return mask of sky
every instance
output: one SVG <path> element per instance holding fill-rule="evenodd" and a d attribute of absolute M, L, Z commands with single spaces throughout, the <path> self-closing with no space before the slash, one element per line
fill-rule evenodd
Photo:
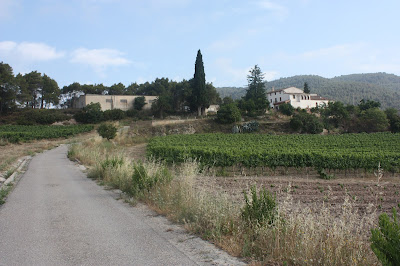
<path fill-rule="evenodd" d="M 0 60 L 10 65 L 16 74 L 37 71 L 56 80 L 61 88 L 74 82 L 85 84 L 103 84 L 109 86 L 121 82 L 127 86 L 133 82 L 142 83 L 163 77 L 178 81 L 192 78 L 197 51 L 201 49 L 207 82 L 211 82 L 217 87 L 231 86 L 240 87 L 247 85 L 248 70 L 258 64 L 267 81 L 303 74 L 319 75 L 328 78 L 347 74 L 383 72 L 400 75 L 400 1 L 394 0 L 198 0 L 0 0 Z"/>

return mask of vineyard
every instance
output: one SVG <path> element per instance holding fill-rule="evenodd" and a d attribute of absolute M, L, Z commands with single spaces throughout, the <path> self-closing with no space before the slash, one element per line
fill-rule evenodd
<path fill-rule="evenodd" d="M 24 142 L 32 140 L 47 139 L 63 138 L 75 135 L 80 133 L 87 132 L 93 130 L 93 125 L 78 125 L 56 126 L 33 126 L 11 125 L 0 126 L 0 138 L 12 143 Z"/>
<path fill-rule="evenodd" d="M 317 135 L 294 135 L 228 134 L 173 135 L 153 138 L 148 145 L 148 156 L 174 163 L 182 162 L 190 158 L 196 158 L 205 166 L 232 166 L 237 165 L 247 167 L 268 167 L 272 169 L 279 167 L 293 167 L 297 168 L 310 167 L 317 169 L 336 169 L 340 170 L 355 169 L 373 170 L 377 168 L 379 163 L 384 170 L 398 173 L 400 169 L 400 134 L 384 133 L 369 134 Z"/>

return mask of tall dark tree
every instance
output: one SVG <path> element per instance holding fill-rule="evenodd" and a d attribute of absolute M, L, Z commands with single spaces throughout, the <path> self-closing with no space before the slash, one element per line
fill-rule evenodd
<path fill-rule="evenodd" d="M 191 104 L 192 106 L 197 109 L 197 112 L 199 116 L 203 115 L 205 114 L 205 110 L 209 105 L 207 94 L 204 67 L 201 51 L 199 50 L 198 49 L 195 65 L 195 70 L 194 77 L 192 81 L 192 85 L 193 91 L 192 89 Z"/>
<path fill-rule="evenodd" d="M 14 78 L 13 71 L 12 67 L 7 64 L 0 62 L 0 113 L 6 112 L 14 106 L 15 106 L 16 90 L 15 92 Z"/>
<path fill-rule="evenodd" d="M 247 76 L 248 84 L 248 88 L 244 97 L 244 100 L 251 103 L 252 107 L 254 103 L 254 107 L 256 112 L 261 113 L 267 109 L 269 103 L 268 102 L 266 96 L 264 80 L 264 75 L 258 65 L 257 65 L 248 72 L 251 73 Z"/>
<path fill-rule="evenodd" d="M 43 80 L 41 75 L 42 74 L 36 71 L 32 71 L 32 72 L 25 74 L 24 77 L 28 85 L 28 90 L 30 97 L 29 103 L 32 108 L 37 108 L 38 106 L 38 101 L 39 95 L 42 89 L 43 84 Z"/>
<path fill-rule="evenodd" d="M 304 84 L 304 91 L 303 89 L 304 93 L 310 94 L 308 93 L 310 93 L 310 89 L 308 84 L 306 81 Z"/>
<path fill-rule="evenodd" d="M 136 83 L 131 83 L 130 85 L 126 87 L 124 94 L 127 95 L 136 95 L 137 93 L 137 91 L 139 87 L 139 85 L 135 82 Z"/>
<path fill-rule="evenodd" d="M 43 79 L 42 77 L 43 83 L 42 90 L 40 91 L 41 95 L 41 108 L 45 108 L 45 105 L 50 106 L 48 105 L 53 104 L 55 105 L 59 103 L 59 97 L 61 92 L 56 81 L 45 74 L 44 73 Z"/>
<path fill-rule="evenodd" d="M 120 83 L 117 84 L 113 84 L 108 90 L 108 95 L 123 95 L 125 91 L 126 90 L 125 85 L 120 82 Z"/>
<path fill-rule="evenodd" d="M 31 97 L 30 93 L 28 89 L 28 83 L 23 75 L 19 73 L 15 78 L 15 81 L 18 88 L 17 95 L 17 101 L 22 105 L 26 104 L 25 105 L 25 107 L 29 107 L 29 103 L 31 99 Z"/>

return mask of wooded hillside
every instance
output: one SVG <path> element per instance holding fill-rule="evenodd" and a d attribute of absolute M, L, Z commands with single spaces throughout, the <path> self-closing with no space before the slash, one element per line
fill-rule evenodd
<path fill-rule="evenodd" d="M 333 100 L 341 101 L 347 104 L 358 104 L 361 99 L 372 100 L 380 102 L 383 109 L 390 107 L 400 109 L 400 77 L 393 74 L 379 73 L 372 73 L 370 74 L 355 74 L 336 77 L 330 79 L 315 75 L 300 75 L 271 81 L 266 83 L 266 90 L 269 91 L 273 88 L 278 89 L 294 86 L 302 89 L 306 81 L 312 92 Z M 234 100 L 242 97 L 245 93 L 246 88 L 233 88 L 226 87 L 222 88 L 216 88 L 222 98 L 226 96 L 231 96 Z"/>

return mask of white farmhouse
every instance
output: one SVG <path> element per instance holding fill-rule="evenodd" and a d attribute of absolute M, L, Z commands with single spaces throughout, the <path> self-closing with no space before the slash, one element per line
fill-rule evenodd
<path fill-rule="evenodd" d="M 310 94 L 304 93 L 304 91 L 298 88 L 294 87 L 290 87 L 283 89 L 277 90 L 271 89 L 273 90 L 267 93 L 267 97 L 271 107 L 275 109 L 279 109 L 279 105 L 284 104 L 282 103 L 287 103 L 291 104 L 294 108 L 309 109 L 315 107 L 323 106 L 328 104 L 329 100 L 320 96 L 316 94 Z"/>

